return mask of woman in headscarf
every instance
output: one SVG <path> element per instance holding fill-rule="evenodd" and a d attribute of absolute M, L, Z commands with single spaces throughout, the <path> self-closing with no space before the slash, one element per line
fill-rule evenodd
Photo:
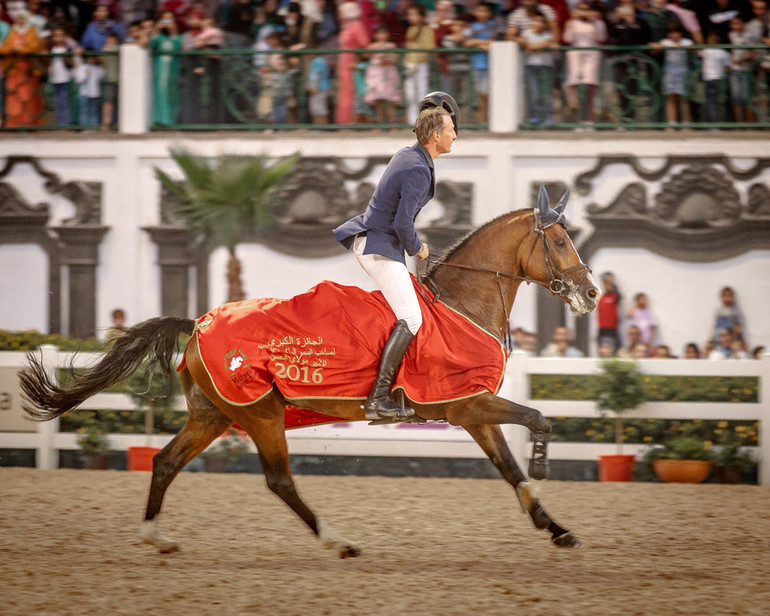
<path fill-rule="evenodd" d="M 5 78 L 5 126 L 11 128 L 17 127 L 40 126 L 44 124 L 44 106 L 41 79 L 41 58 L 30 58 L 24 56 L 44 52 L 44 46 L 32 24 L 30 13 L 25 9 L 20 9 L 15 12 L 13 26 L 0 47 L 0 55 L 4 56 L 0 62 Z"/>
<path fill-rule="evenodd" d="M 355 91 L 353 70 L 359 59 L 356 54 L 348 53 L 337 54 L 337 83 L 336 124 L 350 124 L 352 120 Z M 339 38 L 339 49 L 357 49 L 366 48 L 369 44 L 369 36 L 360 20 L 361 11 L 357 3 L 349 1 L 339 5 L 339 16 L 341 27 Z"/>

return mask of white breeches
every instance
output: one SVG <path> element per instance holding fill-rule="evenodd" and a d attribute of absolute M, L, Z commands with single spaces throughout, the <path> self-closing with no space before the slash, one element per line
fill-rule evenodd
<path fill-rule="evenodd" d="M 358 262 L 374 281 L 398 319 L 405 321 L 411 333 L 416 334 L 422 323 L 421 309 L 410 277 L 406 266 L 402 263 L 377 254 L 363 254 L 366 241 L 366 237 L 355 237 L 353 245 L 353 252 Z"/>

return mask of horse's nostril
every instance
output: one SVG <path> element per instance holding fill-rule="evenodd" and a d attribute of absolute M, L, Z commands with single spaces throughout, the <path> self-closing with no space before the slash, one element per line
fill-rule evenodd
<path fill-rule="evenodd" d="M 587 292 L 588 297 L 592 299 L 595 299 L 597 295 L 597 289 L 592 287 Z"/>

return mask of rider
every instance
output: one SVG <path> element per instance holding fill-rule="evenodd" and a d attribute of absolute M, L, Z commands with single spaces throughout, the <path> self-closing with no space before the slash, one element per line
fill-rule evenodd
<path fill-rule="evenodd" d="M 397 322 L 383 349 L 376 379 L 364 406 L 367 419 L 393 419 L 401 413 L 401 407 L 390 400 L 390 391 L 394 377 L 408 347 L 422 323 L 421 309 L 405 263 L 404 252 L 423 260 L 429 256 L 429 247 L 418 239 L 414 224 L 419 211 L 435 194 L 434 160 L 441 154 L 449 152 L 456 137 L 459 109 L 453 97 L 443 92 L 432 92 L 422 99 L 414 129 L 418 143 L 399 150 L 390 161 L 364 213 L 347 221 L 333 231 L 335 238 L 353 252 L 360 265 L 372 277 L 396 316 Z M 408 407 L 404 409 L 407 416 L 414 416 L 414 410 Z"/>

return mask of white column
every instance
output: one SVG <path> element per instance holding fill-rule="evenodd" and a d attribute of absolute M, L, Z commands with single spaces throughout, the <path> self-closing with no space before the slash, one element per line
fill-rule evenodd
<path fill-rule="evenodd" d="M 523 73 L 521 65 L 519 47 L 514 41 L 500 41 L 490 43 L 489 54 L 489 127 L 491 132 L 514 132 L 522 118 L 523 102 Z"/>
<path fill-rule="evenodd" d="M 120 79 L 118 113 L 118 120 L 119 132 L 123 134 L 142 134 L 147 132 L 150 126 L 152 91 L 152 75 L 149 52 L 144 48 L 135 44 L 125 44 L 120 46 Z"/>
<path fill-rule="evenodd" d="M 59 459 L 55 441 L 59 426 L 59 417 L 49 421 L 38 423 L 38 442 L 36 454 L 36 467 L 39 469 L 50 470 L 58 468 Z M 59 362 L 58 357 L 58 348 L 52 345 L 41 345 L 40 350 L 42 354 L 42 362 L 48 375 L 55 383 L 58 382 L 57 371 Z"/>

